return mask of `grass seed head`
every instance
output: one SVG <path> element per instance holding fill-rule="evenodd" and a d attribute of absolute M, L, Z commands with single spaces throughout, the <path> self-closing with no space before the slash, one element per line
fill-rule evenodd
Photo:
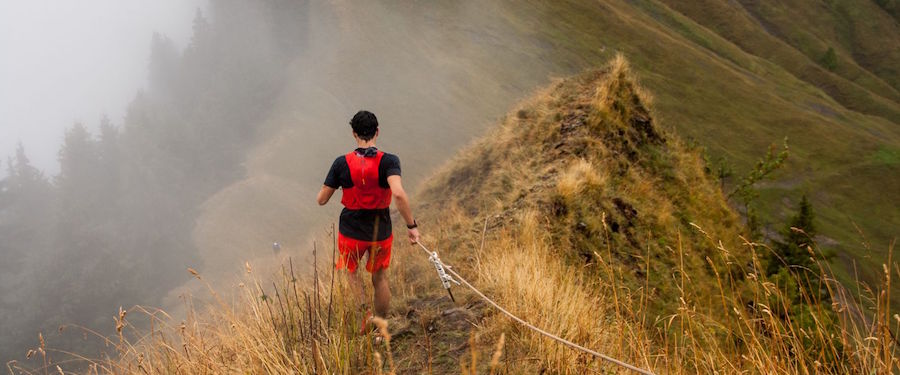
<path fill-rule="evenodd" d="M 505 343 L 505 333 L 501 333 L 501 335 L 499 339 L 495 350 L 492 356 L 490 364 L 490 373 L 493 374 L 496 368 L 499 363 L 500 357 L 502 356 Z"/>

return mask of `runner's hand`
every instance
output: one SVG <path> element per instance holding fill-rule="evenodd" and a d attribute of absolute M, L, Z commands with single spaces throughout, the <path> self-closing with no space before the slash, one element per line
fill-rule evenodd
<path fill-rule="evenodd" d="M 408 229 L 408 231 L 409 239 L 411 244 L 417 244 L 420 238 L 420 234 L 419 233 L 418 228 L 411 228 L 413 229 Z"/>

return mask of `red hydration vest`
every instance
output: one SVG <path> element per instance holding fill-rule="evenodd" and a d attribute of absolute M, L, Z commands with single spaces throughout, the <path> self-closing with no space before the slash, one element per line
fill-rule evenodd
<path fill-rule="evenodd" d="M 348 209 L 352 210 L 369 209 L 382 209 L 391 207 L 390 206 L 392 196 L 390 188 L 382 188 L 379 184 L 379 168 L 380 162 L 384 154 L 382 151 L 378 151 L 374 157 L 365 157 L 354 150 L 344 156 L 350 171 L 350 174 L 353 186 L 349 188 L 343 188 L 341 203 Z"/>

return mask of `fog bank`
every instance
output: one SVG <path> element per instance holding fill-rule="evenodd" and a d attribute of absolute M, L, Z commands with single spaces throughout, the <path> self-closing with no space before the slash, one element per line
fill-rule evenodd
<path fill-rule="evenodd" d="M 150 40 L 154 32 L 165 34 L 177 44 L 183 46 L 191 36 L 191 21 L 196 10 L 206 6 L 206 0 L 166 0 L 152 1 L 130 0 L 54 1 L 43 0 L 28 1 L 0 1 L 0 116 L 0 156 L 5 161 L 7 156 L 14 154 L 17 143 L 21 141 L 34 165 L 52 175 L 58 171 L 57 155 L 63 136 L 63 130 L 78 121 L 93 128 L 103 114 L 107 115 L 114 123 L 121 123 L 127 105 L 133 98 L 136 90 L 146 85 Z M 0 176 L 7 174 L 5 166 Z"/>

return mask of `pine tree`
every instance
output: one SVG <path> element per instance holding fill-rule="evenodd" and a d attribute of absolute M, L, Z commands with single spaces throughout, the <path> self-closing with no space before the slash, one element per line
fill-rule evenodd
<path fill-rule="evenodd" d="M 17 211 L 11 214 L 23 223 L 32 224 L 40 222 L 43 217 L 49 215 L 52 203 L 52 187 L 42 171 L 33 166 L 26 154 L 24 147 L 20 142 L 17 147 L 15 158 L 8 159 L 8 177 L 6 178 L 5 191 L 9 205 Z"/>
<path fill-rule="evenodd" d="M 837 57 L 836 52 L 833 47 L 829 47 L 827 51 L 823 55 L 820 60 L 821 65 L 830 71 L 837 69 L 838 61 Z"/>
<path fill-rule="evenodd" d="M 58 265 L 64 269 L 67 263 L 71 264 L 78 258 L 90 256 L 103 247 L 96 213 L 99 207 L 105 207 L 104 192 L 98 189 L 98 184 L 102 179 L 102 174 L 97 144 L 89 132 L 82 124 L 78 123 L 65 132 L 64 142 L 59 152 L 60 172 L 55 178 L 55 184 L 58 190 L 56 246 Z"/>
<path fill-rule="evenodd" d="M 14 159 L 10 160 L 9 172 L 15 183 L 20 184 L 28 184 L 43 179 L 42 173 L 36 168 L 32 166 L 25 152 L 23 144 L 19 143 L 16 150 L 16 155 Z"/>
<path fill-rule="evenodd" d="M 99 167 L 98 153 L 95 141 L 84 125 L 77 123 L 71 128 L 66 130 L 63 144 L 58 155 L 60 170 L 55 179 L 55 183 L 60 190 L 63 200 L 64 209 L 69 208 L 68 205 L 82 207 L 92 202 L 95 194 L 93 182 L 96 178 Z M 79 215 L 84 213 L 83 211 L 75 214 Z"/>
<path fill-rule="evenodd" d="M 824 260 L 828 258 L 827 254 L 813 252 L 813 241 L 817 233 L 816 227 L 814 223 L 815 217 L 812 206 L 807 196 L 803 195 L 798 205 L 796 214 L 792 216 L 781 233 L 782 240 L 773 242 L 773 254 L 768 258 L 767 275 L 774 276 L 774 280 L 792 280 L 798 284 L 796 290 L 806 290 L 806 296 L 798 294 L 792 297 L 795 304 L 804 304 L 812 302 L 827 302 L 831 299 L 822 283 L 824 276 L 818 264 L 818 260 Z"/>
<path fill-rule="evenodd" d="M 37 256 L 50 247 L 48 234 L 52 233 L 53 205 L 54 190 L 41 171 L 31 165 L 22 144 L 18 144 L 15 157 L 8 159 L 8 176 L 0 181 L 0 260 L 0 275 L 11 277 L 7 280 L 0 276 L 0 294 L 17 293 L 11 289 L 19 280 L 16 276 L 24 272 L 23 265 L 27 264 L 27 258 Z"/>
<path fill-rule="evenodd" d="M 777 256 L 770 260 L 767 271 L 770 275 L 778 272 L 781 268 L 793 266 L 798 266 L 809 269 L 817 268 L 809 252 L 808 247 L 812 245 L 812 239 L 816 236 L 816 231 L 814 223 L 814 214 L 810 203 L 806 195 L 803 195 L 799 204 L 795 215 L 791 217 L 786 226 L 781 232 L 782 240 L 774 243 L 773 250 Z"/>

